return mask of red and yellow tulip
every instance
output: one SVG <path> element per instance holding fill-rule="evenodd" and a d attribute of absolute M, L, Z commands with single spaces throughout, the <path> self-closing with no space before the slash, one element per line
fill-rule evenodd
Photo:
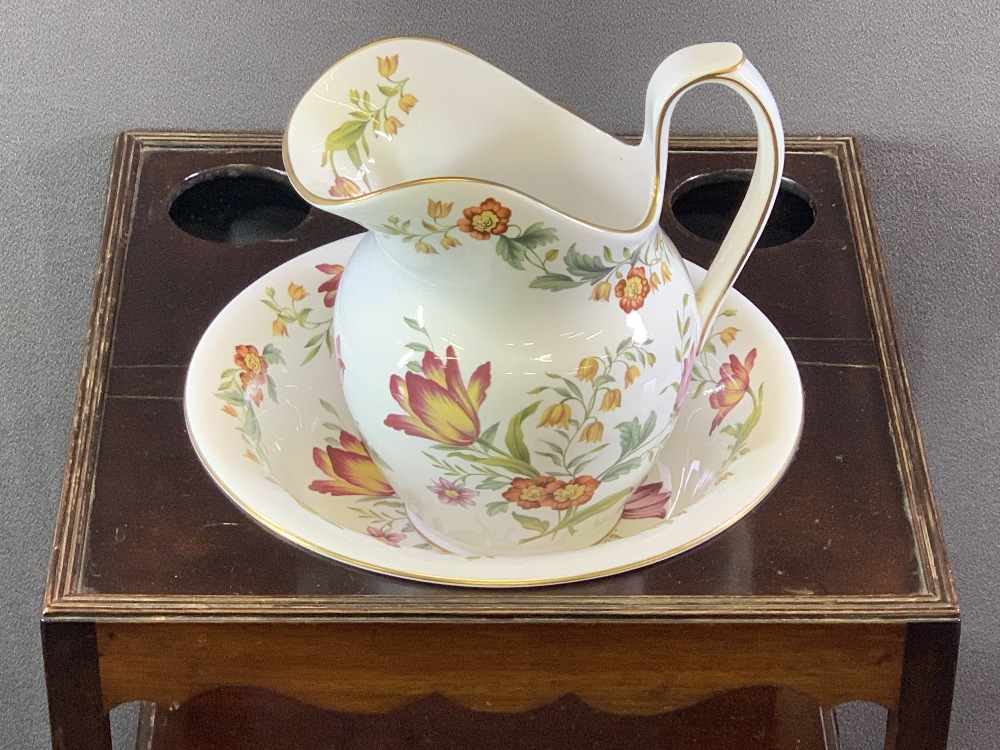
<path fill-rule="evenodd" d="M 329 445 L 325 449 L 317 447 L 313 449 L 313 458 L 316 465 L 329 479 L 313 481 L 309 486 L 311 490 L 336 496 L 355 496 L 359 495 L 387 497 L 393 495 L 394 491 L 372 458 L 364 444 L 356 437 L 343 430 L 340 434 L 341 450 Z"/>
<path fill-rule="evenodd" d="M 448 346 L 444 363 L 434 352 L 426 351 L 421 366 L 421 374 L 409 372 L 403 377 L 394 374 L 390 380 L 390 393 L 407 414 L 390 414 L 384 421 L 385 425 L 413 436 L 420 437 L 442 444 L 461 447 L 469 446 L 479 438 L 480 430 L 479 409 L 484 401 L 491 381 L 490 362 L 485 363 L 476 368 L 467 386 L 463 381 L 453 346 Z"/>
<path fill-rule="evenodd" d="M 720 368 L 720 379 L 715 390 L 710 394 L 710 405 L 718 411 L 710 427 L 710 434 L 719 426 L 725 417 L 742 399 L 750 384 L 750 375 L 756 356 L 755 347 L 747 355 L 743 363 L 734 355 L 730 355 L 728 362 L 722 364 Z"/>

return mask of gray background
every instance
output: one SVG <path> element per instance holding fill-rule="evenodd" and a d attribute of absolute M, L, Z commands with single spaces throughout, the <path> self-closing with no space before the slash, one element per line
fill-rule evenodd
<path fill-rule="evenodd" d="M 957 748 L 995 748 L 1000 662 L 997 629 L 997 466 L 998 272 L 994 257 L 999 218 L 1000 111 L 997 6 L 982 2 L 844 0 L 826 3 L 729 0 L 715 3 L 583 0 L 564 6 L 532 0 L 400 2 L 345 0 L 327 3 L 141 2 L 7 0 L 0 11 L 0 257 L 4 283 L 0 303 L 0 510 L 3 532 L 0 554 L 0 746 L 19 750 L 49 746 L 37 622 L 95 265 L 110 156 L 115 134 L 130 127 L 280 129 L 295 98 L 330 62 L 357 46 L 387 35 L 422 34 L 460 43 L 610 132 L 637 132 L 646 80 L 657 62 L 674 49 L 696 41 L 733 40 L 741 44 L 772 86 L 790 133 L 855 133 L 860 135 L 921 425 L 964 609 L 964 630 L 951 744 Z M 726 95 L 700 90 L 684 101 L 676 127 L 686 131 L 745 131 L 750 117 Z M 855 710 L 846 719 L 850 742 L 857 738 L 872 712 Z"/>

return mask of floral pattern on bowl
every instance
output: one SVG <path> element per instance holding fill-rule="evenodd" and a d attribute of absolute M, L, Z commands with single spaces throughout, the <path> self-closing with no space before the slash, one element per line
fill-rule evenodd
<path fill-rule="evenodd" d="M 184 399 L 191 438 L 206 468 L 237 505 L 274 532 L 312 550 L 349 563 L 403 577 L 469 585 L 530 585 L 601 576 L 662 559 L 722 531 L 755 506 L 783 473 L 797 445 L 802 415 L 801 383 L 787 347 L 762 314 L 735 292 L 700 355 L 686 364 L 678 392 L 678 426 L 647 477 L 625 503 L 621 521 L 605 541 L 588 549 L 511 558 L 453 555 L 427 542 L 416 530 L 383 475 L 386 458 L 371 453 L 360 438 L 340 393 L 337 343 L 330 334 L 339 277 L 359 237 L 351 237 L 311 251 L 277 269 L 239 295 L 207 330 L 192 361 Z M 482 482 L 504 483 L 506 503 L 485 506 L 484 514 L 515 513 L 527 534 L 570 533 L 574 514 L 584 512 L 600 477 L 585 473 L 588 452 L 559 456 L 569 445 L 601 444 L 603 417 L 614 410 L 614 390 L 627 387 L 630 364 L 617 352 L 582 361 L 574 378 L 560 375 L 507 425 L 479 425 L 474 410 L 457 411 L 449 432 L 433 431 L 406 396 L 414 387 L 399 389 L 400 414 L 386 415 L 438 460 L 442 475 L 426 488 L 441 504 L 475 508 Z M 554 442 L 548 465 L 534 467 L 537 457 L 519 455 L 517 435 L 523 429 L 546 430 L 572 439 Z M 452 394 L 460 405 L 487 398 L 489 370 L 486 362 L 472 373 L 454 373 L 440 382 L 461 385 L 465 392 Z M 655 413 L 647 421 L 615 425 L 621 443 L 640 446 L 657 425 Z M 421 364 L 405 378 L 434 381 L 446 361 L 423 344 Z M 560 520 L 553 526 L 531 513 L 543 505 L 558 511 Z M 621 382 L 600 380 L 621 359 Z M 773 395 L 764 409 L 764 385 Z"/>

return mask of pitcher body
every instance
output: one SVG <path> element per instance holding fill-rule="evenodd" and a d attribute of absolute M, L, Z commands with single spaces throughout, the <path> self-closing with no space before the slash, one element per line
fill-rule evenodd
<path fill-rule="evenodd" d="M 661 65 L 648 86 L 644 139 L 636 147 L 622 143 L 533 92 L 487 63 L 449 45 L 422 39 L 394 39 L 363 48 L 331 68 L 301 100 L 287 127 L 283 154 L 292 184 L 313 204 L 358 222 L 370 230 L 344 271 L 336 301 L 334 331 L 345 397 L 370 454 L 403 500 L 415 529 L 439 547 L 470 555 L 521 555 L 573 550 L 607 537 L 669 435 L 703 337 L 762 229 L 780 183 L 783 141 L 776 108 L 767 87 L 736 45 L 702 45 L 677 52 Z M 670 114 L 683 91 L 709 81 L 733 87 L 749 103 L 758 127 L 758 159 L 746 200 L 703 283 L 695 290 L 676 250 L 659 226 Z"/>
<path fill-rule="evenodd" d="M 533 554 L 593 544 L 608 535 L 669 434 L 690 374 L 699 327 L 691 284 L 674 247 L 658 227 L 626 244 L 611 242 L 600 230 L 558 225 L 545 209 L 504 193 L 470 197 L 445 192 L 441 199 L 430 199 L 413 215 L 393 215 L 362 242 L 341 279 L 335 323 L 345 394 L 362 435 L 392 485 L 405 501 L 412 522 L 428 539 L 445 548 L 483 555 Z"/>

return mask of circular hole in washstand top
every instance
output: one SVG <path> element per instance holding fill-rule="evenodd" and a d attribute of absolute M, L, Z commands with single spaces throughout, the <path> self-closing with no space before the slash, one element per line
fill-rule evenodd
<path fill-rule="evenodd" d="M 284 173 L 276 169 L 246 164 L 233 164 L 193 174 L 185 180 L 171 202 L 169 214 L 174 223 L 185 232 L 201 239 L 240 245 L 263 241 L 282 236 L 298 226 L 309 214 L 310 206 L 297 194 Z"/>
<path fill-rule="evenodd" d="M 677 187 L 673 193 L 670 204 L 675 218 L 686 230 L 699 237 L 717 243 L 721 243 L 738 211 L 749 186 L 751 175 L 750 170 L 729 170 L 700 175 L 689 179 Z M 784 244 L 802 236 L 815 222 L 815 210 L 811 197 L 800 184 L 783 177 L 774 207 L 757 246 L 768 247 Z"/>

